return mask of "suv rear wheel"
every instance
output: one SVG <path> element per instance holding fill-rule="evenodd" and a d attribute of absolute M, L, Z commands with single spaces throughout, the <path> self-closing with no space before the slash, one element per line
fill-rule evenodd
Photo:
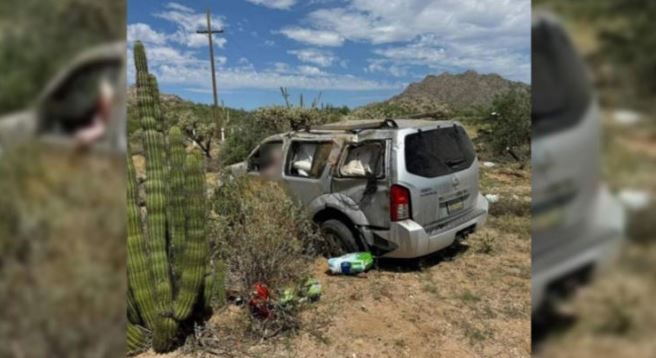
<path fill-rule="evenodd" d="M 332 255 L 341 255 L 346 253 L 355 252 L 360 250 L 360 245 L 358 245 L 358 241 L 353 232 L 348 226 L 341 221 L 334 219 L 329 219 L 320 224 L 320 229 L 323 236 L 326 241 L 327 247 L 327 251 Z"/>

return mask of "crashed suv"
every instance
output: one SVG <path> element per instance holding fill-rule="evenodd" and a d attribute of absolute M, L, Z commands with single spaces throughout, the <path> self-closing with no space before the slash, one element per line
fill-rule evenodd
<path fill-rule="evenodd" d="M 268 137 L 242 162 L 228 168 L 234 174 L 247 174 L 281 181 L 291 196 L 298 200 L 309 214 L 319 225 L 326 240 L 341 252 L 372 250 L 380 256 L 398 258 L 416 258 L 432 253 L 451 245 L 457 239 L 465 238 L 483 225 L 487 219 L 488 202 L 479 192 L 478 163 L 473 146 L 462 125 L 452 121 L 406 120 L 368 120 L 334 123 L 306 130 L 289 132 Z"/>

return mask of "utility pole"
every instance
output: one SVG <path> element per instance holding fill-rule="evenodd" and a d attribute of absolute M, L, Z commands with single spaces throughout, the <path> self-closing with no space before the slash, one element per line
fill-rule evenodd
<path fill-rule="evenodd" d="M 208 9 L 206 13 L 207 19 L 207 29 L 202 30 L 198 30 L 197 33 L 202 34 L 208 34 L 209 44 L 210 59 L 212 80 L 213 94 L 213 101 L 214 105 L 213 110 L 214 119 L 217 125 L 217 136 L 219 136 L 222 131 L 222 124 L 217 115 L 218 105 L 218 98 L 216 82 L 215 66 L 212 35 L 216 33 L 224 33 L 223 29 L 213 30 L 211 26 L 211 19 L 210 10 Z"/>

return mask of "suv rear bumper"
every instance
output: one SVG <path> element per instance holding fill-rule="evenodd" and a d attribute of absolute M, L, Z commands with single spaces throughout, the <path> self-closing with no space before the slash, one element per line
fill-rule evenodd
<path fill-rule="evenodd" d="M 625 238 L 624 232 L 625 220 L 624 207 L 612 196 L 607 187 L 602 186 L 590 211 L 591 215 L 582 230 L 571 236 L 569 243 L 532 257 L 532 273 L 531 277 L 532 311 L 535 312 L 541 308 L 542 304 L 550 293 L 551 289 L 560 286 L 561 281 L 572 278 L 576 281 L 576 273 L 589 270 L 592 277 L 585 277 L 586 280 L 592 278 L 601 272 L 607 270 L 618 255 Z M 548 240 L 550 235 L 537 235 L 533 233 L 533 240 Z M 571 282 L 566 286 L 575 286 L 580 282 Z M 585 280 L 579 283 L 584 284 Z"/>
<path fill-rule="evenodd" d="M 488 210 L 488 201 L 479 193 L 477 200 L 476 206 L 466 214 L 437 228 L 433 228 L 428 230 L 419 224 L 411 220 L 405 220 L 391 223 L 390 229 L 382 231 L 374 231 L 375 234 L 392 243 L 396 246 L 396 249 L 383 255 L 384 257 L 397 258 L 415 258 L 431 254 L 452 244 L 456 238 L 457 234 L 466 229 L 472 232 L 484 225 L 487 218 Z"/>

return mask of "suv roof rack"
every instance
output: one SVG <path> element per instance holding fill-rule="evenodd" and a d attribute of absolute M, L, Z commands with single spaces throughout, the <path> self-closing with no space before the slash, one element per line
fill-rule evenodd
<path fill-rule="evenodd" d="M 395 129 L 399 127 L 394 119 L 385 119 L 383 120 L 356 120 L 326 124 L 311 128 L 307 131 L 346 131 L 356 133 L 370 129 L 377 129 L 390 128 Z"/>

